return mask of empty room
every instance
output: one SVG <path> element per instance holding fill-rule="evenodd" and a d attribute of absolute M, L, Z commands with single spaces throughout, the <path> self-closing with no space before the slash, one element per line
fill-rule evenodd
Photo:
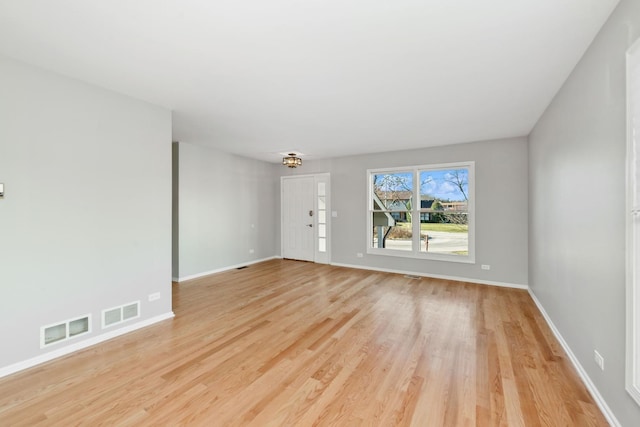
<path fill-rule="evenodd" d="M 640 426 L 640 0 L 285 1 L 151 0 L 82 1 L 0 0 L 0 225 L 0 426 L 473 426 Z"/>

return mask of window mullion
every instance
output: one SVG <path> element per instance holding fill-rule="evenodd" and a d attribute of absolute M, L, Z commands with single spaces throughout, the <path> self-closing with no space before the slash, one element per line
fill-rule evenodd
<path fill-rule="evenodd" d="M 414 179 L 413 177 L 413 192 L 412 215 L 412 246 L 414 254 L 418 254 L 420 251 L 420 193 L 419 170 L 417 168 L 413 170 Z"/>

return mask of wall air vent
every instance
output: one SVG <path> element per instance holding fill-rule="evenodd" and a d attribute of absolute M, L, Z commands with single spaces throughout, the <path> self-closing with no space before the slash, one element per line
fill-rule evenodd
<path fill-rule="evenodd" d="M 103 327 L 110 326 L 122 322 L 122 310 L 120 306 L 116 308 L 103 311 Z"/>
<path fill-rule="evenodd" d="M 102 311 L 102 327 L 105 328 L 136 318 L 140 317 L 140 301 L 137 301 L 123 305 L 111 308 Z"/>
<path fill-rule="evenodd" d="M 86 333 L 90 332 L 91 316 L 90 314 L 84 316 L 53 324 L 41 327 L 40 336 L 40 344 L 41 348 L 49 345 L 67 340 Z"/>
<path fill-rule="evenodd" d="M 139 309 L 139 302 L 136 302 L 122 307 L 123 321 L 124 321 L 138 317 Z"/>
<path fill-rule="evenodd" d="M 69 337 L 71 337 L 82 334 L 88 332 L 89 328 L 89 317 L 81 318 L 68 322 L 68 331 Z"/>

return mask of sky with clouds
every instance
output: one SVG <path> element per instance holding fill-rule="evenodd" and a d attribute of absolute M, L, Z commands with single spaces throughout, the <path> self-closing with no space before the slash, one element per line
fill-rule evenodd
<path fill-rule="evenodd" d="M 464 195 L 456 185 L 450 181 L 455 181 L 454 175 L 457 170 L 459 178 L 466 184 L 463 185 L 464 191 L 468 194 L 468 169 L 449 169 L 447 170 L 438 170 L 424 171 L 420 173 L 420 190 L 421 195 L 428 195 L 441 200 L 460 201 L 465 201 Z M 386 191 L 404 191 L 413 188 L 413 173 L 407 173 L 381 174 L 376 174 L 379 180 L 386 183 L 382 189 Z"/>
<path fill-rule="evenodd" d="M 427 194 L 441 200 L 464 201 L 464 196 L 457 185 L 449 181 L 455 181 L 454 174 L 455 170 L 439 170 L 437 171 L 421 172 L 420 176 L 421 188 L 421 194 Z M 465 169 L 457 169 L 458 177 L 465 183 L 463 186 L 465 193 L 468 193 L 468 171 Z"/>

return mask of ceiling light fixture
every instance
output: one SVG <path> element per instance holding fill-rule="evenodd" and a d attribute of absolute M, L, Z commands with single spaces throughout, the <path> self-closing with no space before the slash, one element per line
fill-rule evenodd
<path fill-rule="evenodd" d="M 290 168 L 295 168 L 302 165 L 302 160 L 300 157 L 296 157 L 296 153 L 289 153 L 287 157 L 283 157 L 282 164 Z"/>

